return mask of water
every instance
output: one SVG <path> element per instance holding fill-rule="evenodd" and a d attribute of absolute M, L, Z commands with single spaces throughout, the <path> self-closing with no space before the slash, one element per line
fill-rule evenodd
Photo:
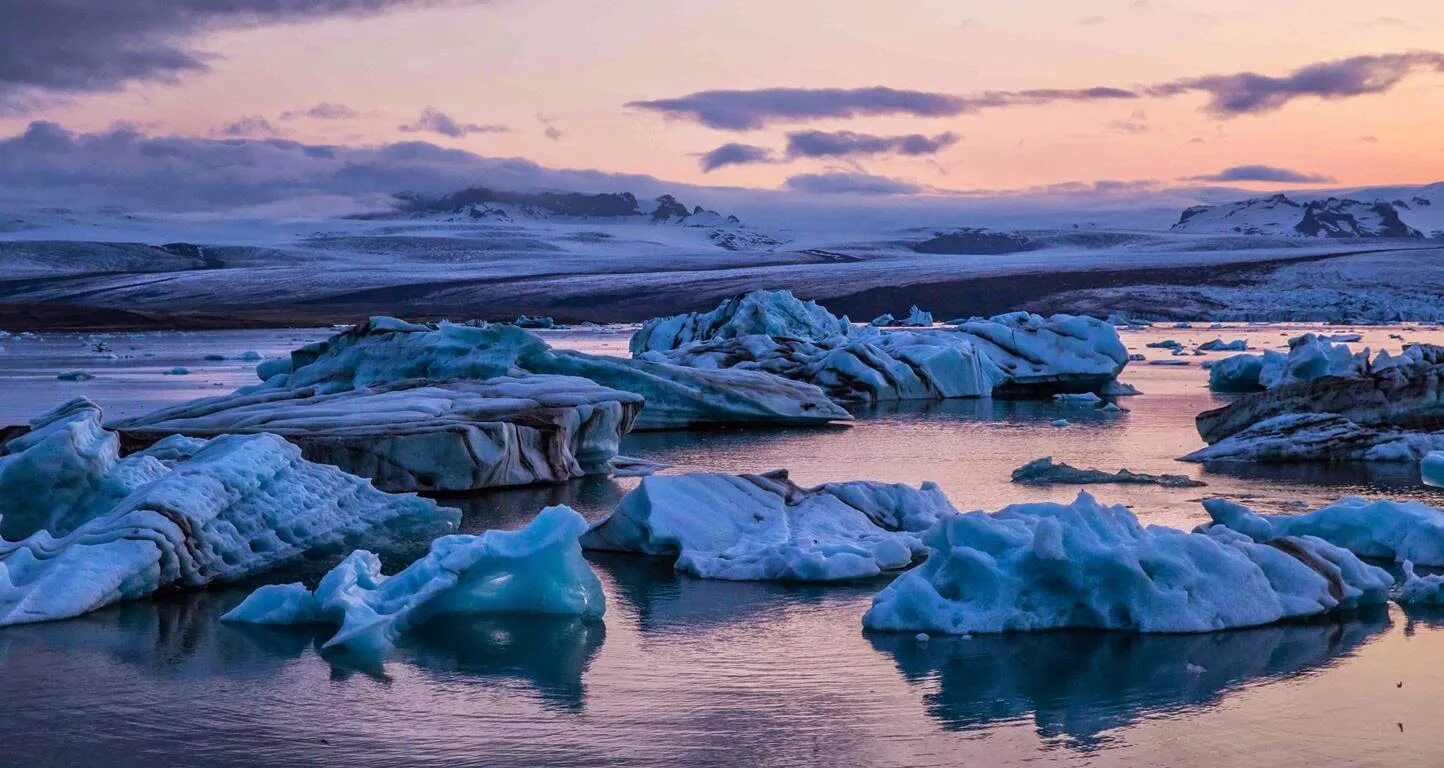
<path fill-rule="evenodd" d="M 610 554 L 592 559 L 609 599 L 605 625 L 521 617 L 445 623 L 409 640 L 380 668 L 317 654 L 324 632 L 222 626 L 217 619 L 247 591 L 215 590 L 114 607 L 70 622 L 0 629 L 0 763 L 19 765 L 375 765 L 1098 765 L 1247 766 L 1436 764 L 1444 736 L 1434 725 L 1444 689 L 1444 614 L 1406 614 L 1398 607 L 1318 622 L 1197 636 L 1156 637 L 1070 632 L 963 639 L 869 636 L 859 618 L 885 580 L 826 587 L 714 582 L 674 576 L 666 563 Z M 1191 474 L 1208 487 L 1092 486 L 1099 498 L 1132 506 L 1144 521 L 1187 527 L 1203 519 L 1198 499 L 1220 493 L 1274 512 L 1356 493 L 1441 501 L 1408 467 L 1243 471 L 1178 463 L 1175 458 L 1201 445 L 1191 424 L 1196 413 L 1224 402 L 1206 391 L 1197 360 L 1183 369 L 1132 364 L 1123 377 L 1147 394 L 1121 400 L 1132 411 L 1112 416 L 1046 402 L 951 402 L 869 412 L 852 427 L 820 430 L 754 429 L 632 435 L 624 450 L 686 470 L 755 471 L 787 466 L 802 484 L 834 480 L 938 481 L 961 508 L 993 508 L 1016 501 L 1071 498 L 1077 488 L 1016 486 L 1007 480 L 1012 469 L 1043 454 L 1080 466 Z M 251 382 L 254 362 L 202 360 L 205 354 L 278 353 L 326 332 L 285 330 L 114 336 L 106 341 L 122 359 L 100 363 L 88 336 L 58 335 L 2 343 L 0 423 L 13 423 L 77 394 L 87 394 L 118 416 Z M 572 503 L 591 519 L 603 514 L 635 482 L 591 478 L 564 486 L 485 493 L 445 500 L 466 510 L 465 531 L 520 526 L 544 503 Z M 1248 337 L 1256 346 L 1275 346 L 1302 328 L 1272 326 L 1221 331 L 1157 329 L 1123 334 L 1129 346 L 1159 358 L 1146 341 Z M 626 335 L 549 333 L 558 345 L 622 354 Z M 1444 341 L 1436 330 L 1364 329 L 1369 346 L 1399 349 L 1397 339 Z M 55 382 L 54 373 L 76 367 L 97 374 L 91 382 Z M 184 378 L 158 373 L 177 364 L 196 372 Z"/>

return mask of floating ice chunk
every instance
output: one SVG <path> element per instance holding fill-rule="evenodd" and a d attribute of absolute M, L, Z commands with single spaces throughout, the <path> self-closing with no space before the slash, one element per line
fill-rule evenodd
<path fill-rule="evenodd" d="M 256 362 L 264 359 L 264 355 L 257 351 L 249 350 L 240 354 L 237 358 L 239 360 L 249 362 Z"/>
<path fill-rule="evenodd" d="M 1401 604 L 1410 605 L 1444 605 L 1444 575 L 1435 574 L 1420 576 L 1416 574 L 1413 562 L 1406 560 L 1401 564 L 1406 579 L 1395 594 L 1394 599 Z"/>
<path fill-rule="evenodd" d="M 1158 526 L 1143 527 L 1125 506 L 1105 507 L 1083 492 L 1072 504 L 1042 503 L 1011 505 L 992 515 L 979 511 L 944 518 L 923 538 L 930 551 L 924 563 L 899 577 L 877 595 L 862 621 L 869 630 L 958 634 L 1072 628 L 1094 628 L 1146 632 L 1203 632 L 1264 624 L 1383 601 L 1394 580 L 1382 569 L 1366 564 L 1347 551 L 1316 538 L 1290 538 L 1263 545 L 1221 527 L 1206 533 L 1190 533 Z"/>
<path fill-rule="evenodd" d="M 1355 354 L 1347 346 L 1330 342 L 1329 337 L 1322 337 L 1309 333 L 1289 340 L 1290 351 L 1286 357 L 1265 354 L 1259 382 L 1267 389 L 1298 381 L 1308 381 L 1328 376 L 1356 377 L 1368 372 L 1369 350 L 1366 348 Z"/>
<path fill-rule="evenodd" d="M 1169 339 L 1148 343 L 1145 346 L 1149 348 L 1156 348 L 1176 350 L 1182 348 L 1182 344 L 1174 339 Z"/>
<path fill-rule="evenodd" d="M 524 314 L 517 317 L 513 324 L 520 328 L 531 329 L 549 329 L 556 326 L 555 320 L 551 317 L 547 316 L 528 316 Z"/>
<path fill-rule="evenodd" d="M 1080 469 L 1065 463 L 1054 463 L 1051 457 L 1043 457 L 1029 462 L 1013 471 L 1011 480 L 1016 483 L 1033 484 L 1089 484 L 1106 483 L 1129 484 L 1150 484 L 1168 487 L 1195 487 L 1207 485 L 1185 475 L 1169 474 L 1156 475 L 1144 473 L 1136 473 L 1126 469 L 1111 473 L 1095 469 Z"/>
<path fill-rule="evenodd" d="M 1102 398 L 1095 393 L 1089 392 L 1085 393 L 1064 393 L 1054 394 L 1052 398 L 1054 401 L 1066 405 L 1096 405 L 1102 402 Z"/>
<path fill-rule="evenodd" d="M 976 318 L 956 326 L 957 332 L 973 339 L 976 347 L 1005 375 L 993 394 L 1046 391 L 1093 391 L 1116 379 L 1128 362 L 1128 353 L 1114 327 L 1091 317 L 1058 314 L 1046 318 L 1026 312 L 1015 312 L 996 316 L 986 320 Z"/>
<path fill-rule="evenodd" d="M 1248 345 L 1246 339 L 1239 339 L 1225 343 L 1220 337 L 1199 345 L 1197 349 L 1204 351 L 1243 351 L 1248 349 Z"/>
<path fill-rule="evenodd" d="M 1167 359 L 1162 359 L 1158 360 L 1152 360 L 1148 361 L 1148 365 L 1153 366 L 1187 366 L 1191 365 L 1191 362 L 1187 360 Z"/>
<path fill-rule="evenodd" d="M 955 512 L 938 487 L 928 482 L 919 488 L 870 482 L 831 483 L 805 490 L 788 480 L 785 471 L 760 475 L 732 475 L 701 473 L 647 478 L 621 501 L 609 517 L 593 526 L 581 540 L 588 549 L 617 550 L 676 557 L 676 570 L 704 578 L 735 580 L 829 581 L 868 577 L 907 566 L 924 552 L 918 537 L 939 519 Z"/>
<path fill-rule="evenodd" d="M 893 325 L 895 322 L 895 317 L 889 313 L 885 313 L 880 315 L 869 322 L 869 325 L 873 327 L 885 327 Z"/>
<path fill-rule="evenodd" d="M 261 361 L 256 368 L 257 375 L 263 382 L 274 376 L 291 373 L 292 367 L 291 360 L 288 358 L 273 358 Z"/>
<path fill-rule="evenodd" d="M 909 315 L 898 324 L 907 327 L 930 327 L 934 325 L 934 319 L 932 314 L 913 305 L 910 309 Z"/>
<path fill-rule="evenodd" d="M 1286 413 L 1257 422 L 1181 458 L 1185 461 L 1241 461 L 1271 463 L 1294 462 L 1398 462 L 1419 461 L 1432 451 L 1444 450 L 1444 432 L 1428 432 L 1360 426 L 1348 418 L 1333 413 Z"/>
<path fill-rule="evenodd" d="M 1298 515 L 1260 515 L 1240 504 L 1219 498 L 1205 500 L 1204 505 L 1213 522 L 1207 528 L 1227 527 L 1261 543 L 1270 542 L 1283 537 L 1310 536 L 1324 540 L 1360 556 L 1401 562 L 1405 560 L 1428 566 L 1444 566 L 1444 511 L 1416 502 L 1372 501 L 1357 497 L 1348 497 L 1309 513 Z"/>
<path fill-rule="evenodd" d="M 1130 396 L 1142 395 L 1142 392 L 1134 386 L 1125 382 L 1115 380 L 1108 383 L 1099 390 L 1100 394 L 1111 397 Z"/>
<path fill-rule="evenodd" d="M 648 320 L 632 337 L 629 348 L 634 356 L 649 351 L 666 351 L 693 342 L 757 335 L 817 342 L 848 335 L 853 328 L 846 318 L 838 318 L 816 302 L 799 300 L 788 290 L 776 291 L 754 291 L 742 296 L 725 300 L 716 309 L 702 313 L 692 313 Z"/>
<path fill-rule="evenodd" d="M 387 656 L 400 636 L 424 622 L 446 616 L 506 613 L 557 614 L 599 619 L 606 609 L 600 582 L 583 557 L 577 538 L 588 528 L 585 520 L 569 507 L 555 506 L 544 509 L 530 524 L 518 531 L 491 530 L 477 536 L 453 535 L 435 539 L 428 554 L 392 576 L 382 575 L 380 559 L 370 551 L 356 550 L 321 579 L 313 593 L 298 584 L 261 587 L 223 617 L 225 621 L 262 624 L 333 623 L 339 630 L 322 646 L 374 657 Z"/>
<path fill-rule="evenodd" d="M 100 410 L 81 398 L 34 421 L 30 432 L 8 441 L 0 465 L 0 523 L 8 540 L 0 541 L 0 626 L 73 617 L 118 601 L 145 597 L 159 590 L 247 579 L 274 568 L 361 545 L 403 554 L 420 542 L 455 530 L 461 513 L 418 497 L 383 494 L 364 480 L 302 459 L 298 449 L 273 435 L 227 436 L 205 441 L 176 437 L 119 460 L 117 435 L 100 429 Z"/>
<path fill-rule="evenodd" d="M 218 362 L 226 360 L 225 355 L 214 353 L 203 355 L 203 360 L 211 362 Z"/>
<path fill-rule="evenodd" d="M 56 379 L 63 381 L 81 382 L 91 380 L 95 377 L 91 373 L 80 370 L 72 370 L 57 374 Z"/>
<path fill-rule="evenodd" d="M 1444 450 L 1439 451 L 1432 451 L 1425 455 L 1421 461 L 1421 479 L 1424 484 L 1435 487 L 1444 487 Z"/>
<path fill-rule="evenodd" d="M 178 366 L 162 371 L 162 374 L 167 375 L 174 375 L 178 376 L 183 375 L 188 375 L 191 373 L 189 369 L 181 366 Z"/>
<path fill-rule="evenodd" d="M 1140 353 L 1133 353 L 1128 355 L 1128 361 L 1133 362 L 1139 362 L 1144 361 L 1147 359 L 1145 355 Z"/>
<path fill-rule="evenodd" d="M 1266 388 L 1260 380 L 1265 364 L 1265 360 L 1278 359 L 1270 365 L 1279 366 L 1283 365 L 1283 354 L 1271 351 L 1256 355 L 1250 354 L 1234 355 L 1214 362 L 1209 368 L 1209 388 L 1217 392 L 1236 393 L 1260 391 Z"/>
<path fill-rule="evenodd" d="M 1066 427 L 1070 425 L 1069 420 L 1060 418 L 1051 421 L 1049 426 L 1058 427 Z"/>

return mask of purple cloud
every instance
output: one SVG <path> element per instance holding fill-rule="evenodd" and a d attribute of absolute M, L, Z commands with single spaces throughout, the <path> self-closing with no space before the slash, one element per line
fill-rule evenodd
<path fill-rule="evenodd" d="M 758 129 L 774 123 L 799 122 L 821 119 L 904 114 L 921 117 L 946 117 L 975 112 L 985 108 L 1067 101 L 1137 98 L 1133 92 L 1114 88 L 1064 89 L 1039 89 L 1023 91 L 994 91 L 972 96 L 964 96 L 875 86 L 855 89 L 774 88 L 755 90 L 720 90 L 704 91 L 677 98 L 628 102 L 626 106 L 660 113 L 670 118 L 691 120 L 712 128 L 741 131 Z"/>
<path fill-rule="evenodd" d="M 855 157 L 864 155 L 893 154 L 916 156 L 935 154 L 957 143 L 961 137 L 954 133 L 942 133 L 931 137 L 920 134 L 913 134 L 894 136 L 879 136 L 848 131 L 800 131 L 789 133 L 786 152 L 789 158 Z"/>
<path fill-rule="evenodd" d="M 776 162 L 769 148 L 738 143 L 729 143 L 720 146 L 700 156 L 700 165 L 704 173 L 709 172 L 725 166 L 735 165 Z"/>
<path fill-rule="evenodd" d="M 357 118 L 359 114 L 355 109 L 343 104 L 327 102 L 320 102 L 309 107 L 281 112 L 280 119 L 287 120 L 302 118 L 325 120 L 336 120 Z"/>
<path fill-rule="evenodd" d="M 1208 93 L 1211 98 L 1205 109 L 1216 116 L 1226 117 L 1275 111 L 1296 98 L 1311 97 L 1332 100 L 1387 92 L 1414 72 L 1423 71 L 1444 72 L 1444 53 L 1415 51 L 1404 53 L 1353 57 L 1334 61 L 1311 64 L 1279 77 L 1249 72 L 1181 79 L 1145 89 L 1149 95 L 1168 96 L 1197 91 Z"/>
<path fill-rule="evenodd" d="M 5 0 L 0 3 L 0 112 L 24 112 L 52 101 L 56 95 L 116 91 L 136 81 L 174 83 L 184 76 L 208 72 L 210 55 L 192 48 L 193 39 L 217 29 L 253 27 L 342 16 L 371 16 L 392 10 L 485 1 L 481 0 L 213 0 L 43 0 Z"/>
<path fill-rule="evenodd" d="M 924 187 L 913 183 L 891 178 L 864 173 L 838 172 L 792 175 L 783 182 L 787 189 L 799 192 L 817 194 L 903 195 L 914 194 L 925 191 Z"/>
<path fill-rule="evenodd" d="M 1285 183 L 1330 183 L 1337 180 L 1330 176 L 1303 172 L 1285 168 L 1263 165 L 1242 165 L 1230 167 L 1216 173 L 1188 177 L 1184 180 L 1204 182 L 1262 182 Z"/>
<path fill-rule="evenodd" d="M 454 138 L 461 138 L 474 133 L 502 133 L 511 131 L 508 127 L 502 125 L 461 122 L 434 108 L 427 106 L 415 121 L 398 126 L 398 130 L 404 132 L 430 132 Z"/>
<path fill-rule="evenodd" d="M 216 133 L 223 136 L 242 137 L 276 134 L 276 130 L 272 124 L 262 116 L 245 116 L 218 129 Z"/>

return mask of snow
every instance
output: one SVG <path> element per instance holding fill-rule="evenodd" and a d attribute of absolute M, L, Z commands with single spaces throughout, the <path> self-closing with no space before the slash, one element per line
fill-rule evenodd
<path fill-rule="evenodd" d="M 1076 628 L 1112 629 L 1139 632 L 1203 632 L 1260 625 L 1383 601 L 1393 580 L 1387 573 L 1320 539 L 1299 537 L 1262 545 L 1222 527 L 1202 534 L 1144 525 L 1124 506 L 1104 506 L 1084 492 L 1071 505 L 1050 502 L 1011 505 L 993 514 L 978 511 L 947 517 L 924 536 L 928 559 L 879 592 L 862 621 L 871 630 L 960 634 Z"/>
<path fill-rule="evenodd" d="M 938 520 L 955 512 L 936 484 L 926 483 L 919 488 L 862 481 L 827 484 L 806 490 L 791 482 L 784 471 L 760 475 L 734 475 L 703 473 L 647 477 L 581 539 L 586 548 L 675 557 L 677 571 L 704 578 L 737 580 L 832 581 L 868 577 L 907 566 L 924 553 L 919 537 Z"/>
<path fill-rule="evenodd" d="M 208 437 L 224 434 L 273 433 L 299 446 L 307 460 L 335 465 L 348 472 L 371 479 L 381 489 L 391 491 L 463 491 L 506 486 L 562 482 L 589 474 L 608 474 L 620 443 L 643 405 L 641 396 L 603 387 L 587 379 L 549 374 L 432 383 L 413 379 L 318 395 L 316 385 L 203 398 L 110 425 L 138 443 L 148 443 L 172 433 Z"/>
<path fill-rule="evenodd" d="M 1240 504 L 1217 498 L 1204 500 L 1204 505 L 1213 522 L 1211 527 L 1227 527 L 1261 543 L 1273 541 L 1283 537 L 1312 536 L 1329 542 L 1359 556 L 1432 566 L 1444 566 L 1444 511 L 1419 503 L 1348 497 L 1304 515 L 1260 515 Z"/>
<path fill-rule="evenodd" d="M 0 542 L 0 625 L 70 618 L 122 600 L 142 598 L 161 590 L 245 580 L 282 566 L 362 545 L 402 554 L 421 541 L 454 531 L 461 513 L 415 496 L 395 496 L 379 492 L 365 480 L 302 459 L 298 448 L 273 435 L 226 436 L 207 441 L 175 436 L 120 460 L 116 435 L 100 428 L 100 409 L 79 398 L 34 420 L 31 431 L 7 442 L 0 460 L 0 499 L 5 499 L 4 540 Z"/>
<path fill-rule="evenodd" d="M 1216 206 L 1196 206 L 1186 210 L 1171 231 L 1185 233 L 1230 233 L 1294 237 L 1366 238 L 1418 238 L 1422 233 L 1406 224 L 1412 208 L 1381 200 L 1369 201 L 1332 197 L 1300 203 L 1282 194 L 1264 198 L 1257 198 Z"/>
<path fill-rule="evenodd" d="M 380 558 L 367 550 L 355 550 L 322 578 L 313 592 L 298 583 L 260 587 L 223 618 L 227 622 L 264 624 L 330 623 L 339 627 L 322 649 L 341 649 L 367 657 L 385 657 L 402 635 L 422 623 L 448 616 L 507 613 L 569 615 L 600 620 L 606 608 L 600 582 L 583 557 L 577 538 L 587 529 L 586 520 L 567 506 L 553 506 L 542 510 L 532 522 L 519 531 L 490 530 L 480 535 L 449 535 L 434 540 L 428 554 L 394 575 L 382 575 Z"/>
<path fill-rule="evenodd" d="M 262 389 L 314 387 L 319 395 L 414 379 L 436 382 L 458 379 L 477 380 L 532 374 L 582 377 L 608 388 L 641 395 L 646 401 L 634 427 L 641 429 L 683 428 L 703 424 L 754 422 L 805 425 L 851 420 L 851 416 L 815 387 L 753 370 L 704 370 L 644 360 L 618 358 L 553 349 L 538 336 L 515 326 L 468 323 L 413 324 L 393 318 L 373 317 L 369 322 L 292 352 L 289 373 L 258 369 L 258 375 L 270 374 L 254 391 Z"/>
<path fill-rule="evenodd" d="M 1047 485 L 1052 484 L 1091 484 L 1106 483 L 1129 484 L 1150 484 L 1168 487 L 1196 487 L 1206 485 L 1185 475 L 1169 474 L 1156 475 L 1144 473 L 1136 473 L 1126 469 L 1111 473 L 1096 469 L 1081 469 L 1065 463 L 1055 463 L 1051 457 L 1043 457 L 1029 462 L 1013 471 L 1011 480 L 1016 483 Z"/>

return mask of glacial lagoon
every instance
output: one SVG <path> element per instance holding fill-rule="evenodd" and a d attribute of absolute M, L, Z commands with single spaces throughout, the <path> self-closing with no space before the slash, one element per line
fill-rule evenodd
<path fill-rule="evenodd" d="M 193 765 L 663 765 L 684 764 L 1026 765 L 1372 765 L 1429 764 L 1444 752 L 1444 736 L 1432 725 L 1444 685 L 1444 615 L 1391 606 L 1317 621 L 1185 637 L 1074 631 L 949 639 L 863 633 L 859 617 L 887 578 L 825 587 L 708 581 L 673 575 L 669 564 L 625 555 L 589 554 L 609 602 L 604 624 L 529 616 L 450 621 L 408 637 L 385 663 L 362 662 L 317 652 L 327 630 L 243 627 L 218 621 L 249 590 L 217 589 L 119 605 L 74 620 L 0 629 L 0 730 L 15 765 L 144 765 L 184 758 Z M 1130 505 L 1142 522 L 1188 528 L 1206 519 L 1199 499 L 1220 494 L 1268 512 L 1299 511 L 1351 494 L 1441 502 L 1408 465 L 1228 468 L 1180 463 L 1175 458 L 1201 446 L 1192 418 L 1227 399 L 1208 392 L 1201 363 L 1229 353 L 1179 358 L 1145 344 L 1172 337 L 1193 346 L 1218 336 L 1272 349 L 1304 331 L 1363 333 L 1360 345 L 1397 351 L 1402 340 L 1444 342 L 1444 332 L 1414 327 L 1199 326 L 1121 331 L 1129 350 L 1190 365 L 1131 363 L 1120 378 L 1145 393 L 1120 399 L 1124 413 L 1048 401 L 960 400 L 862 409 L 851 426 L 821 429 L 743 429 L 634 433 L 622 444 L 625 453 L 673 465 L 672 471 L 754 472 L 786 467 L 803 486 L 833 480 L 937 481 L 959 509 L 992 509 L 1019 501 L 1071 500 L 1077 487 L 1014 485 L 1011 470 L 1042 454 L 1085 467 L 1191 475 L 1207 486 L 1091 485 L 1100 500 Z M 253 351 L 267 358 L 330 334 L 328 329 L 41 335 L 0 341 L 0 424 L 18 423 L 79 394 L 89 396 L 116 418 L 255 382 Z M 447 497 L 442 502 L 464 509 L 463 532 L 521 527 L 545 504 L 568 503 L 591 519 L 602 516 L 637 480 L 589 478 L 566 484 Z M 553 346 L 626 355 L 626 331 L 544 331 Z M 89 372 L 88 381 L 59 381 L 58 372 Z"/>

